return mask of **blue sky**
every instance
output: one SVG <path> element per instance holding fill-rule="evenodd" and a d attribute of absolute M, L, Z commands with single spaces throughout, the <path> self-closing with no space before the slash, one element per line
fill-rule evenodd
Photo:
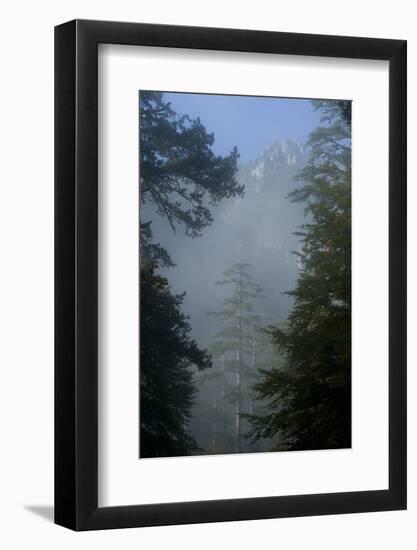
<path fill-rule="evenodd" d="M 319 124 L 319 114 L 312 109 L 311 101 L 304 99 L 267 98 L 244 96 L 218 95 L 179 93 L 164 93 L 164 99 L 170 101 L 174 110 L 182 114 L 187 114 L 193 118 L 199 117 L 209 132 L 214 132 L 215 138 L 214 151 L 218 154 L 227 154 L 233 146 L 237 145 L 240 155 L 240 165 L 256 159 L 265 147 L 276 141 L 283 139 L 298 140 L 305 143 L 309 134 Z"/>

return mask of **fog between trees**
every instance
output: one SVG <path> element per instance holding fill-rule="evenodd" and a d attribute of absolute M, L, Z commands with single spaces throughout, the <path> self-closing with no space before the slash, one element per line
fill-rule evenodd
<path fill-rule="evenodd" d="M 202 121 L 184 118 L 165 104 L 163 94 L 141 92 L 141 206 L 141 386 L 140 391 L 141 457 L 233 453 L 350 446 L 350 103 L 333 101 L 316 104 L 323 116 L 323 129 L 308 145 L 283 139 L 263 149 L 253 162 L 239 166 L 237 149 L 222 157 L 211 152 L 215 137 L 210 135 Z M 295 339 L 296 331 L 304 335 L 306 356 L 297 358 Z M 313 272 L 321 269 L 322 291 L 318 297 Z M 304 323 L 295 314 L 302 307 Z M 324 318 L 320 326 L 318 311 Z M 312 435 L 306 439 L 308 425 Z M 329 332 L 329 323 L 337 327 Z M 308 226 L 295 234 L 303 224 Z M 302 421 L 293 421 L 298 414 Z"/>

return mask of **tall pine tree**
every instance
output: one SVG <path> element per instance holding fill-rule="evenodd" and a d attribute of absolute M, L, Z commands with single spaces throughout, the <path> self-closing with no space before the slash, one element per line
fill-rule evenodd
<path fill-rule="evenodd" d="M 302 240 L 302 248 L 299 254 L 300 273 L 295 289 L 289 293 L 295 300 L 289 316 L 287 329 L 271 327 L 269 332 L 278 354 L 286 356 L 284 364 L 262 372 L 262 380 L 256 386 L 259 398 L 270 402 L 264 415 L 251 415 L 252 438 L 271 437 L 275 440 L 274 450 L 285 449 L 294 450 L 344 448 L 351 446 L 351 103 L 347 101 L 317 101 L 314 106 L 322 112 L 321 125 L 310 136 L 311 157 L 297 179 L 303 185 L 290 194 L 290 200 L 304 203 L 308 220 L 297 233 Z"/>
<path fill-rule="evenodd" d="M 199 349 L 196 342 L 188 336 L 191 329 L 187 318 L 181 311 L 184 294 L 172 294 L 166 278 L 159 273 L 161 267 L 173 267 L 174 261 L 167 250 L 153 239 L 151 219 L 145 219 L 141 207 L 140 232 L 140 452 L 140 457 L 188 455 L 197 452 L 197 444 L 189 432 L 189 423 L 195 391 L 192 368 L 204 369 L 212 365 L 208 352 Z M 238 184 L 236 178 L 238 153 L 234 148 L 228 156 L 216 156 L 212 150 L 214 136 L 207 132 L 200 120 L 176 113 L 160 92 L 145 92 L 140 93 L 140 206 L 150 205 L 153 212 L 166 220 L 174 231 L 180 226 L 191 237 L 199 236 L 204 228 L 212 222 L 210 207 L 225 198 L 243 194 L 243 187 Z"/>
<path fill-rule="evenodd" d="M 211 314 L 221 321 L 223 328 L 217 333 L 216 338 L 212 345 L 216 351 L 215 355 L 220 361 L 223 379 L 229 371 L 234 378 L 233 387 L 227 390 L 227 397 L 232 406 L 234 443 L 233 451 L 237 453 L 241 452 L 244 443 L 242 425 L 242 415 L 249 412 L 252 404 L 252 399 L 250 387 L 254 380 L 255 372 L 257 368 L 256 360 L 257 356 L 257 338 L 261 328 L 259 315 L 256 314 L 254 304 L 262 295 L 262 290 L 260 286 L 253 282 L 250 273 L 250 265 L 239 261 L 223 273 L 223 278 L 215 284 L 230 286 L 232 292 L 224 299 L 222 309 Z M 226 390 L 222 390 L 226 399 Z"/>

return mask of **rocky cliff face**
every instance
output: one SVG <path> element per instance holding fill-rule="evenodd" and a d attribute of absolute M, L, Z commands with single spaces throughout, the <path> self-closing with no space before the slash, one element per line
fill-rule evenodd
<path fill-rule="evenodd" d="M 308 157 L 308 148 L 299 142 L 288 140 L 283 140 L 274 143 L 267 147 L 255 161 L 247 164 L 241 168 L 239 176 L 240 180 L 244 183 L 248 192 L 258 192 L 269 190 L 282 194 L 289 190 L 293 183 L 292 180 L 295 174 L 306 164 Z"/>
<path fill-rule="evenodd" d="M 231 240 L 238 244 L 239 253 L 246 262 L 262 262 L 268 254 L 279 255 L 282 263 L 288 263 L 290 259 L 288 255 L 292 247 L 297 244 L 292 234 L 304 220 L 304 205 L 294 204 L 288 198 L 288 194 L 298 186 L 295 177 L 306 164 L 308 157 L 308 150 L 304 145 L 288 140 L 283 140 L 268 146 L 255 161 L 243 166 L 239 173 L 239 180 L 245 187 L 245 198 L 238 198 L 223 203 L 220 214 L 223 223 Z"/>

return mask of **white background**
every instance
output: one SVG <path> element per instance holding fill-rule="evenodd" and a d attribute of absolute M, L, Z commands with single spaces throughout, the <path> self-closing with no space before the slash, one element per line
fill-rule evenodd
<path fill-rule="evenodd" d="M 106 45 L 99 48 L 100 170 L 99 225 L 99 504 L 108 506 L 133 504 L 383 489 L 388 487 L 388 181 L 388 63 L 379 61 L 346 60 L 220 52 L 212 52 Z M 353 381 L 352 448 L 310 452 L 248 453 L 237 456 L 209 456 L 138 460 L 138 287 L 138 261 L 139 239 L 138 216 L 138 89 L 178 90 L 265 95 L 347 98 L 353 100 L 352 117 L 352 221 L 352 377 Z"/>
<path fill-rule="evenodd" d="M 416 156 L 417 140 L 416 128 L 417 60 L 416 15 L 410 1 L 351 1 L 337 6 L 330 0 L 286 2 L 262 1 L 253 2 L 212 0 L 208 3 L 162 0 L 157 3 L 89 0 L 21 2 L 17 1 L 2 10 L 2 72 L 0 124 L 2 139 L 0 218 L 2 261 L 0 293 L 1 321 L 0 363 L 2 370 L 0 393 L 1 451 L 0 456 L 0 543 L 6 548 L 100 548 L 156 548 L 186 549 L 237 546 L 243 549 L 259 546 L 281 545 L 289 549 L 318 548 L 322 550 L 370 547 L 380 549 L 397 548 L 414 549 L 417 541 L 417 494 L 416 490 L 417 436 L 416 362 L 417 298 L 414 282 L 417 278 Z M 299 518 L 211 525 L 183 526 L 74 534 L 46 521 L 52 501 L 53 443 L 53 255 L 53 41 L 52 26 L 75 17 L 196 25 L 251 28 L 286 31 L 404 38 L 409 40 L 409 244 L 409 336 L 409 511 L 314 518 Z"/>

